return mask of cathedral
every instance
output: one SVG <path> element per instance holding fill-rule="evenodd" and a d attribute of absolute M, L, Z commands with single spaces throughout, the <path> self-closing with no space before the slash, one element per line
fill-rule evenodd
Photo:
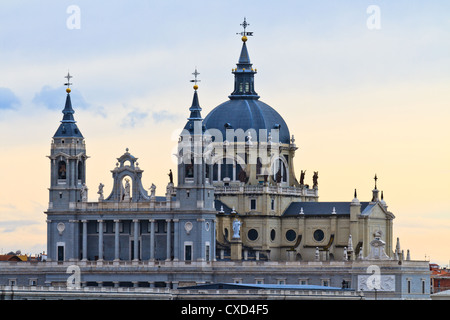
<path fill-rule="evenodd" d="M 67 75 L 66 99 L 61 122 L 51 141 L 49 203 L 47 212 L 47 260 L 36 283 L 54 286 L 68 285 L 65 267 L 75 265 L 81 269 L 81 286 L 140 287 L 163 287 L 174 289 L 194 285 L 220 283 L 287 284 L 314 285 L 351 288 L 371 294 L 373 287 L 369 282 L 371 266 L 377 266 L 380 271 L 379 293 L 384 291 L 386 298 L 429 297 L 429 282 L 428 265 L 423 261 L 411 261 L 400 248 L 399 240 L 393 243 L 393 216 L 377 187 L 376 175 L 370 201 L 359 201 L 356 190 L 349 190 L 349 201 L 319 202 L 319 175 L 315 171 L 310 185 L 305 180 L 305 171 L 296 172 L 294 166 L 296 144 L 283 117 L 272 107 L 261 101 L 255 85 L 256 70 L 251 63 L 247 43 L 252 33 L 246 30 L 248 23 L 244 20 L 241 35 L 242 46 L 236 67 L 232 69 L 234 87 L 228 99 L 204 116 L 199 100 L 198 71 L 194 72 L 193 97 L 186 124 L 179 134 L 176 172 L 170 171 L 164 195 L 156 195 L 156 185 L 146 188 L 142 183 L 143 169 L 139 168 L 138 158 L 126 149 L 112 169 L 113 190 L 104 190 L 104 184 L 88 188 L 98 193 L 98 201 L 88 202 L 86 174 L 89 158 L 86 152 L 87 142 L 75 120 L 69 88 L 71 76 Z"/>
<path fill-rule="evenodd" d="M 355 191 L 353 200 L 346 202 L 319 202 L 318 172 L 314 172 L 312 186 L 306 184 L 303 169 L 297 180 L 294 165 L 296 145 L 282 116 L 272 107 L 261 101 L 255 90 L 255 77 L 257 70 L 253 68 L 247 48 L 248 32 L 243 30 L 241 52 L 236 67 L 232 71 L 234 78 L 234 89 L 228 100 L 215 108 L 203 119 L 199 100 L 196 70 L 193 99 L 186 125 L 180 133 L 178 148 L 177 185 L 170 170 L 165 196 L 156 196 L 154 184 L 147 193 L 141 181 L 143 170 L 138 167 L 137 158 L 127 151 L 117 159 L 116 167 L 112 169 L 113 187 L 109 195 L 103 195 L 103 184 L 99 185 L 97 202 L 87 202 L 86 171 L 87 160 L 85 140 L 75 120 L 68 87 L 62 122 L 53 137 L 51 148 L 51 180 L 48 219 L 48 259 L 60 261 L 73 260 L 198 260 L 202 261 L 236 259 L 275 261 L 313 261 L 318 253 L 321 260 L 340 260 L 344 255 L 369 256 L 369 243 L 377 231 L 384 241 L 387 256 L 392 257 L 392 224 L 394 217 L 377 190 L 376 179 L 371 201 L 359 202 Z M 235 229 L 235 220 L 239 226 L 239 233 Z M 71 76 L 67 75 L 69 85 Z"/>

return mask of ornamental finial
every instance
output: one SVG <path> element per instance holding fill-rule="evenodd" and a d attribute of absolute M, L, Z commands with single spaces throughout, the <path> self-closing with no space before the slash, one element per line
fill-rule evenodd
<path fill-rule="evenodd" d="M 67 86 L 66 92 L 69 93 L 71 92 L 70 85 L 72 85 L 72 83 L 70 83 L 70 79 L 73 78 L 70 74 L 69 71 L 66 77 L 65 75 L 65 77 L 67 80 L 67 82 L 63 85 Z"/>
<path fill-rule="evenodd" d="M 244 20 L 242 24 L 239 24 L 243 27 L 244 31 L 236 34 L 242 35 L 242 41 L 245 42 L 247 41 L 247 36 L 253 36 L 253 32 L 247 32 L 246 29 L 250 24 L 249 25 L 246 21 L 246 19 L 244 16 Z"/>
<path fill-rule="evenodd" d="M 194 82 L 194 87 L 193 85 L 194 90 L 197 90 L 198 88 L 197 82 L 199 82 L 201 81 L 197 79 L 197 77 L 200 73 L 199 74 L 196 67 L 194 73 L 191 74 L 194 75 L 194 80 L 190 80 L 190 82 Z"/>

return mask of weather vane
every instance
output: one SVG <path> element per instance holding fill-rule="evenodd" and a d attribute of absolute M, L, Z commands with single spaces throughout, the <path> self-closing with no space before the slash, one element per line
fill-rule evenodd
<path fill-rule="evenodd" d="M 71 91 L 69 87 L 71 87 L 69 86 L 73 84 L 71 82 L 70 84 L 70 79 L 73 78 L 70 74 L 69 71 L 66 77 L 65 75 L 65 78 L 67 78 L 67 83 L 63 84 L 66 86 L 67 86 L 66 92 L 67 91 L 69 93 Z"/>
<path fill-rule="evenodd" d="M 194 89 L 196 90 L 198 89 L 197 82 L 199 82 L 201 81 L 197 79 L 197 77 L 200 73 L 199 74 L 196 67 L 194 73 L 191 74 L 194 75 L 194 80 L 190 80 L 190 82 L 194 82 Z"/>
<path fill-rule="evenodd" d="M 247 32 L 246 29 L 250 24 L 249 25 L 246 21 L 246 19 L 244 16 L 244 20 L 242 24 L 239 24 L 243 27 L 244 31 L 239 33 L 235 33 L 241 35 L 242 35 L 242 40 L 245 41 L 247 40 L 247 36 L 253 36 L 253 32 Z"/>

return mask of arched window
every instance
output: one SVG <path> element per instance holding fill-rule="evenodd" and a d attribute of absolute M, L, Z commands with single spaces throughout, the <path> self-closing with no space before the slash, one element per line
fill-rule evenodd
<path fill-rule="evenodd" d="M 66 162 L 62 160 L 58 162 L 58 179 L 63 180 L 67 179 L 66 178 Z"/>
<path fill-rule="evenodd" d="M 257 158 L 256 170 L 256 174 L 259 175 L 261 174 L 262 168 L 262 162 L 260 157 Z"/>
<path fill-rule="evenodd" d="M 212 175 L 213 181 L 223 181 L 226 177 L 231 181 L 236 181 L 247 182 L 247 174 L 245 171 L 245 167 L 246 167 L 245 163 L 242 158 L 237 157 L 237 160 L 233 158 L 228 157 L 228 158 L 224 157 L 213 164 L 212 169 Z"/>
<path fill-rule="evenodd" d="M 84 162 L 80 161 L 78 163 L 78 174 L 77 176 L 78 180 L 82 180 L 83 178 L 83 163 Z"/>
<path fill-rule="evenodd" d="M 189 163 L 185 163 L 185 177 L 188 178 L 193 178 L 194 176 L 194 158 L 192 154 L 191 157 L 187 162 Z"/>
<path fill-rule="evenodd" d="M 234 166 L 230 159 L 223 159 L 221 166 L 221 179 L 228 178 L 231 180 L 234 180 L 233 173 Z"/>
<path fill-rule="evenodd" d="M 272 175 L 273 179 L 276 183 L 287 182 L 287 169 L 285 164 L 282 159 L 278 158 L 277 160 L 273 162 L 272 167 Z"/>

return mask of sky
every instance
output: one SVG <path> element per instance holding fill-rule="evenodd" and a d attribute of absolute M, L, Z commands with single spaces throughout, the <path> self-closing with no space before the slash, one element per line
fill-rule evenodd
<path fill-rule="evenodd" d="M 446 1 L 389 0 L 351 1 L 252 0 L 242 1 L 138 1 L 26 0 L 0 2 L 0 253 L 19 250 L 32 254 L 46 251 L 46 215 L 50 177 L 50 141 L 59 125 L 66 96 L 64 84 L 67 71 L 72 75 L 71 97 L 78 126 L 86 140 L 88 158 L 87 167 L 87 184 L 90 190 L 89 201 L 96 201 L 97 186 L 102 182 L 107 195 L 112 188 L 111 169 L 128 147 L 144 171 L 142 181 L 147 190 L 153 182 L 158 196 L 164 194 L 169 169 L 176 170 L 173 152 L 189 113 L 193 92 L 191 80 L 196 67 L 200 73 L 198 93 L 203 116 L 227 99 L 233 88 L 232 70 L 238 59 L 242 43 L 238 34 L 245 16 L 253 35 L 247 43 L 252 65 L 259 70 L 255 78 L 255 88 L 261 100 L 273 107 L 283 116 L 298 147 L 294 161 L 297 178 L 302 170 L 308 170 L 306 180 L 312 180 L 312 171 L 319 171 L 319 201 L 351 201 L 355 188 L 361 201 L 370 201 L 376 173 L 388 210 L 395 214 L 393 239 L 399 238 L 402 250 L 409 250 L 413 260 L 427 260 L 443 265 L 450 264 L 450 107 L 450 3 Z"/>

